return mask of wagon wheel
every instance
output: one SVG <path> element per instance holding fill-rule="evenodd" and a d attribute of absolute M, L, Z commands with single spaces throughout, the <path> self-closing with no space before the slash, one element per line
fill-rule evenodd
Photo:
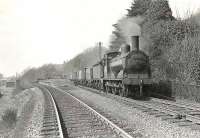
<path fill-rule="evenodd" d="M 129 95 L 129 93 L 130 89 L 128 85 L 126 85 L 125 90 L 124 97 L 128 97 Z"/>
<path fill-rule="evenodd" d="M 140 86 L 136 86 L 134 89 L 135 97 L 138 98 L 142 98 L 143 96 L 143 89 L 141 88 L 144 88 Z"/>
<path fill-rule="evenodd" d="M 104 93 L 105 91 L 106 93 L 106 84 L 104 82 L 102 88 Z"/>
<path fill-rule="evenodd" d="M 129 93 L 129 90 L 128 85 L 124 85 L 123 83 L 122 90 L 122 95 L 119 96 L 128 97 Z"/>
<path fill-rule="evenodd" d="M 119 91 L 119 95 L 123 97 L 124 85 L 122 83 Z"/>
<path fill-rule="evenodd" d="M 115 96 L 117 93 L 117 88 L 116 87 L 117 86 L 113 87 L 112 92 Z"/>
<path fill-rule="evenodd" d="M 103 85 L 100 81 L 100 91 L 103 91 Z"/>
<path fill-rule="evenodd" d="M 134 89 L 134 94 L 135 98 L 139 98 L 140 96 L 140 90 L 138 86 L 135 86 Z"/>
<path fill-rule="evenodd" d="M 111 93 L 112 92 L 112 88 L 109 86 L 107 86 L 107 93 Z"/>
<path fill-rule="evenodd" d="M 120 88 L 119 87 L 115 87 L 115 95 L 118 95 L 119 93 Z"/>
<path fill-rule="evenodd" d="M 108 94 L 109 93 L 107 84 L 105 87 L 106 94 Z"/>
<path fill-rule="evenodd" d="M 114 83 L 111 89 L 112 93 L 112 94 L 116 95 L 117 93 L 117 89 L 115 84 Z"/>
<path fill-rule="evenodd" d="M 116 86 L 115 91 L 116 89 L 116 95 L 120 95 L 119 94 L 121 90 L 121 83 L 118 83 Z"/>
<path fill-rule="evenodd" d="M 98 86 L 98 90 L 101 90 L 101 83 L 99 81 Z"/>
<path fill-rule="evenodd" d="M 144 87 L 143 89 L 144 85 L 143 87 L 143 81 L 141 81 L 141 82 L 137 87 L 136 85 L 135 90 L 136 98 L 141 98 L 145 95 L 143 95 L 143 91 Z"/>

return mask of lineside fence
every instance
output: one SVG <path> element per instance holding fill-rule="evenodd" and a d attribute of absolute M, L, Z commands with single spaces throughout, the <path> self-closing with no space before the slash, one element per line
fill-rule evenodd
<path fill-rule="evenodd" d="M 176 99 L 185 99 L 197 102 L 200 102 L 200 85 L 186 84 L 178 82 L 172 82 L 172 97 L 174 97 Z"/>
<path fill-rule="evenodd" d="M 159 83 L 155 83 L 153 84 L 151 92 L 152 92 L 152 96 L 159 98 L 164 98 L 165 100 L 165 97 L 170 97 L 175 100 L 178 99 L 184 99 L 192 101 L 199 102 L 200 104 L 200 85 L 191 84 L 181 83 L 183 82 L 171 81 L 160 81 Z"/>

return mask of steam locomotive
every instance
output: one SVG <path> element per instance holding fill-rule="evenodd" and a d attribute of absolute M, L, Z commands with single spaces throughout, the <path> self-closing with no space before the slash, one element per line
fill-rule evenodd
<path fill-rule="evenodd" d="M 131 36 L 131 47 L 127 44 L 122 46 L 121 48 L 121 52 L 117 51 L 111 51 L 107 52 L 101 60 L 97 63 L 91 67 L 87 67 L 79 71 L 75 72 L 72 73 L 70 79 L 77 85 L 82 85 L 100 90 L 109 93 L 117 94 L 124 97 L 133 96 L 139 98 L 148 96 L 148 92 L 147 91 L 149 87 L 151 87 L 152 82 L 151 77 L 151 70 L 149 61 L 149 57 L 142 51 L 139 48 L 139 36 Z"/>

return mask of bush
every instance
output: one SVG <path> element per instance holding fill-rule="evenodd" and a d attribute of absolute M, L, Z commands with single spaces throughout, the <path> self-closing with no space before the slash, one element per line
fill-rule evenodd
<path fill-rule="evenodd" d="M 165 81 L 163 80 L 156 83 L 153 83 L 151 89 L 151 96 L 159 98 L 170 99 L 174 98 L 171 96 L 173 96 L 172 93 L 172 85 L 171 81 L 165 80 Z"/>
<path fill-rule="evenodd" d="M 17 110 L 15 109 L 7 109 L 2 116 L 2 119 L 6 126 L 7 127 L 11 128 L 12 127 L 16 124 L 17 120 Z"/>
<path fill-rule="evenodd" d="M 0 99 L 3 95 L 2 92 L 1 94 L 0 92 Z"/>
<path fill-rule="evenodd" d="M 200 41 L 199 36 L 200 32 L 200 28 L 193 18 L 189 18 L 184 20 L 177 19 L 175 20 L 170 18 L 167 20 L 157 20 L 150 20 L 150 19 L 145 21 L 142 27 L 142 31 L 144 36 L 149 42 L 149 52 L 150 60 L 152 67 L 152 75 L 154 79 L 166 80 L 164 79 L 177 80 L 186 82 L 190 82 L 198 81 L 200 72 L 200 68 L 199 61 L 200 61 L 199 54 L 199 45 Z M 154 9 L 151 10 L 154 11 Z"/>
<path fill-rule="evenodd" d="M 30 80 L 26 79 L 21 79 L 19 83 L 19 85 L 20 89 L 25 90 L 23 89 L 28 89 L 33 87 L 32 82 L 31 84 Z"/>

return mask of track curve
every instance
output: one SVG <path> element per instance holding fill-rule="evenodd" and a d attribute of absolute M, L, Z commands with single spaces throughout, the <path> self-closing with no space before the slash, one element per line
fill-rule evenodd
<path fill-rule="evenodd" d="M 42 90 L 45 91 L 45 89 L 48 90 L 48 93 L 51 93 L 54 100 L 55 100 L 55 104 L 58 108 L 58 111 L 60 115 L 61 125 L 63 132 L 63 137 L 71 138 L 80 137 L 85 137 L 89 138 L 92 137 L 99 138 L 97 137 L 106 138 L 132 138 L 132 136 L 127 133 L 122 129 L 118 126 L 105 117 L 89 106 L 72 95 L 60 89 L 56 88 L 46 85 L 43 84 L 38 87 Z"/>
<path fill-rule="evenodd" d="M 200 111 L 199 107 L 192 104 L 184 103 L 173 102 L 173 101 L 159 99 L 153 98 L 150 100 L 143 100 L 145 101 L 136 100 L 108 93 L 102 93 L 97 90 L 94 89 L 81 86 L 78 87 L 94 92 L 107 97 L 110 98 L 114 99 L 124 104 L 128 105 L 133 108 L 136 108 L 142 111 L 142 112 L 146 112 L 148 114 L 153 115 L 156 117 L 161 117 L 162 119 L 167 121 L 171 123 L 175 123 L 179 126 L 184 127 L 182 126 L 190 128 L 194 130 L 200 130 Z M 61 87 L 61 88 L 65 89 L 62 87 Z"/>

